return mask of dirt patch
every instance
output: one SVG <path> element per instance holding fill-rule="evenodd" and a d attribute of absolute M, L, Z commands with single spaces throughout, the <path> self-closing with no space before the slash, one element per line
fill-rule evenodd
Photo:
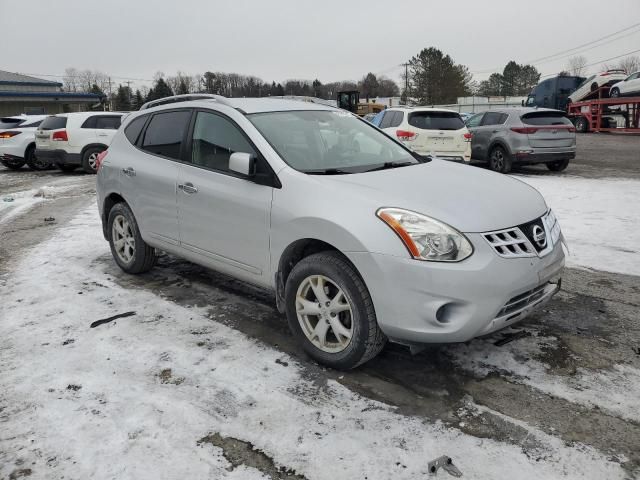
<path fill-rule="evenodd" d="M 252 467 L 258 470 L 265 475 L 269 476 L 273 480 L 306 480 L 306 477 L 299 475 L 294 471 L 281 466 L 277 467 L 273 459 L 261 451 L 258 450 L 250 443 L 230 437 L 223 437 L 217 433 L 212 433 L 197 441 L 198 446 L 208 443 L 223 450 L 223 456 L 232 465 L 227 469 L 231 471 L 240 466 Z"/>
<path fill-rule="evenodd" d="M 29 468 L 26 468 L 22 469 L 17 469 L 10 473 L 9 478 L 9 480 L 16 480 L 16 479 L 30 476 L 34 472 Z"/>
<path fill-rule="evenodd" d="M 179 385 L 183 383 L 185 379 L 184 377 L 174 377 L 170 368 L 162 370 L 157 376 L 162 384 L 170 384 Z"/>

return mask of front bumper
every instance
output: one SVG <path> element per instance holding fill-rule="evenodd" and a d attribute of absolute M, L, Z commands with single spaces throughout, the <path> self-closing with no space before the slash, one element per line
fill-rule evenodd
<path fill-rule="evenodd" d="M 68 153 L 66 151 L 57 149 L 58 150 L 36 149 L 35 153 L 36 157 L 49 160 L 57 165 L 81 165 L 81 155 Z"/>
<path fill-rule="evenodd" d="M 480 234 L 466 234 L 476 248 L 472 256 L 459 263 L 424 262 L 405 257 L 362 252 L 346 254 L 362 275 L 372 297 L 379 325 L 383 331 L 392 341 L 407 344 L 463 342 L 496 331 L 520 321 L 549 300 L 560 289 L 560 279 L 564 266 L 564 253 L 560 242 L 545 257 L 513 258 L 502 258 L 495 253 Z"/>

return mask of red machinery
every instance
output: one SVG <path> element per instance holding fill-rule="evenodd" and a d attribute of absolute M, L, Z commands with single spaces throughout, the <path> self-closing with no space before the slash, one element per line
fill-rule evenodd
<path fill-rule="evenodd" d="M 610 87 L 606 86 L 594 91 L 582 101 L 568 104 L 567 110 L 569 118 L 573 121 L 579 133 L 594 132 L 640 133 L 640 96 L 608 98 Z"/>

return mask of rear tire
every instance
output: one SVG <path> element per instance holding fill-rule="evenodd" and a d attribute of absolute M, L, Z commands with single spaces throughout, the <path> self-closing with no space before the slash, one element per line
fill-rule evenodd
<path fill-rule="evenodd" d="M 147 272 L 156 264 L 157 256 L 155 249 L 146 244 L 142 238 L 135 218 L 131 210 L 127 204 L 121 202 L 112 207 L 109 213 L 108 220 L 108 232 L 111 251 L 115 261 L 122 270 L 131 274 L 137 274 Z"/>
<path fill-rule="evenodd" d="M 378 325 L 372 300 L 367 288 L 357 271 L 343 256 L 336 252 L 328 251 L 308 256 L 296 264 L 288 277 L 285 288 L 285 308 L 290 329 L 305 351 L 314 359 L 320 363 L 339 370 L 346 370 L 354 368 L 375 357 L 382 349 L 386 342 L 386 337 Z"/>
<path fill-rule="evenodd" d="M 97 174 L 97 166 L 96 162 L 97 160 L 97 156 L 106 148 L 96 147 L 92 147 L 87 149 L 84 153 L 82 157 L 82 167 L 85 172 L 91 174 Z"/>
<path fill-rule="evenodd" d="M 505 174 L 510 172 L 512 168 L 512 161 L 510 156 L 503 147 L 499 146 L 494 146 L 490 152 L 489 157 L 489 165 L 491 169 L 496 172 Z"/>
<path fill-rule="evenodd" d="M 610 97 L 613 98 L 618 98 L 620 97 L 620 93 L 619 88 L 618 89 L 617 87 L 610 90 Z"/>
<path fill-rule="evenodd" d="M 12 170 L 19 170 L 24 166 L 26 162 L 23 160 L 17 160 L 11 159 L 9 160 L 1 160 L 0 163 L 1 163 L 6 167 Z"/>
<path fill-rule="evenodd" d="M 25 162 L 29 168 L 35 171 L 41 171 L 49 169 L 52 167 L 52 163 L 48 160 L 42 159 L 38 159 L 35 155 L 35 146 L 31 145 L 33 146 L 29 146 L 25 152 Z"/>
<path fill-rule="evenodd" d="M 569 158 L 564 160 L 561 160 L 553 162 L 546 163 L 546 167 L 551 171 L 556 172 L 560 172 L 565 170 L 568 166 L 570 162 Z"/>
<path fill-rule="evenodd" d="M 588 123 L 586 118 L 584 117 L 580 117 L 576 119 L 575 124 L 576 131 L 579 133 L 587 133 L 589 130 L 589 123 Z"/>

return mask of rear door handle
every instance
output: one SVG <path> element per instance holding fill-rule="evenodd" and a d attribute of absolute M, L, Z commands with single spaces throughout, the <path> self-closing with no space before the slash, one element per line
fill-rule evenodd
<path fill-rule="evenodd" d="M 129 168 L 124 168 L 122 169 L 122 173 L 128 176 L 132 177 L 136 175 L 136 174 L 135 170 L 131 167 L 127 167 Z"/>
<path fill-rule="evenodd" d="M 188 182 L 184 184 L 178 184 L 178 188 L 187 194 L 193 194 L 198 192 L 198 189 L 190 182 Z"/>

